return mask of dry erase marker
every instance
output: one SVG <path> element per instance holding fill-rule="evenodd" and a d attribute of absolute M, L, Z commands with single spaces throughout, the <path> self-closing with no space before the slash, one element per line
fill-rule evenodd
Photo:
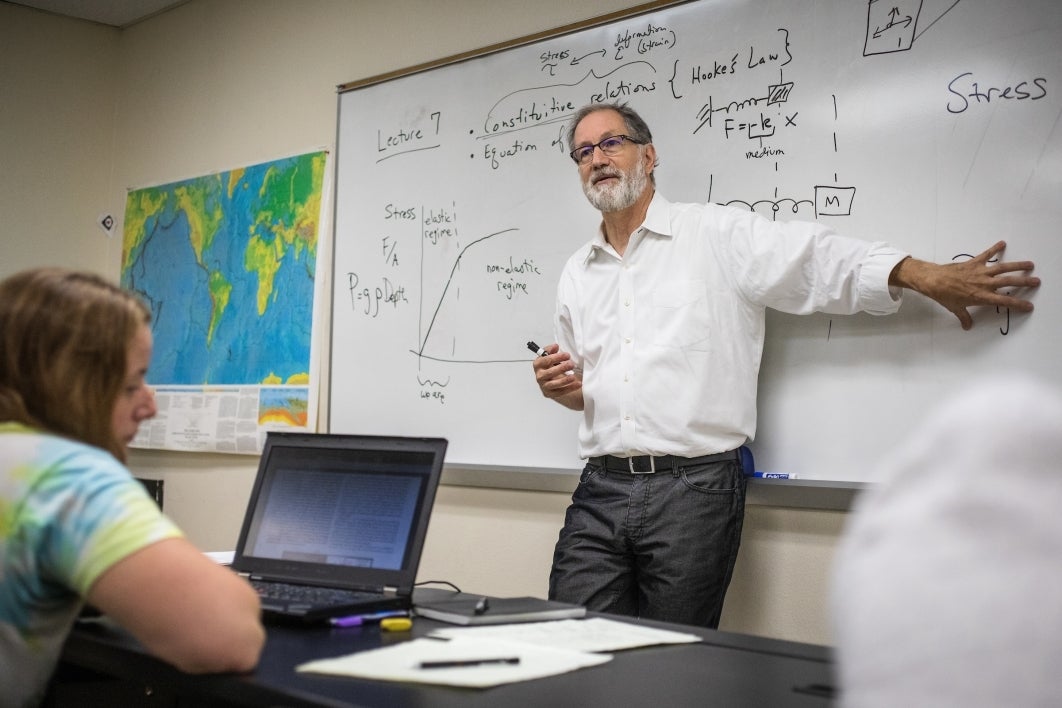
<path fill-rule="evenodd" d="M 528 341 L 527 344 L 528 349 L 535 353 L 540 357 L 549 355 L 548 354 L 545 349 L 536 344 L 534 341 Z M 566 371 L 566 375 L 571 375 L 582 374 L 582 367 L 576 367 L 575 369 Z"/>
<path fill-rule="evenodd" d="M 775 479 L 797 479 L 798 475 L 796 474 L 780 472 L 766 472 L 758 471 L 747 475 L 752 478 Z"/>
<path fill-rule="evenodd" d="M 335 627 L 351 627 L 360 626 L 364 624 L 366 620 L 363 616 L 348 616 L 344 617 L 337 617 L 328 619 L 330 624 Z"/>

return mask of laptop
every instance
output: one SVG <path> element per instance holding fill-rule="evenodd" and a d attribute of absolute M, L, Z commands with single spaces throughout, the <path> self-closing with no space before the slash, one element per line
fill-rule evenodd
<path fill-rule="evenodd" d="M 333 434 L 269 432 L 231 565 L 234 570 L 246 576 L 260 594 L 264 619 L 291 619 L 312 622 L 335 617 L 412 608 L 412 592 L 448 442 L 444 439 Z"/>

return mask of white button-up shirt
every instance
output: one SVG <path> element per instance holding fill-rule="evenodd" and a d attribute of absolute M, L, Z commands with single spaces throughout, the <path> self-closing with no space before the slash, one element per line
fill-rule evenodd
<path fill-rule="evenodd" d="M 756 397 L 767 307 L 790 313 L 893 313 L 900 306 L 900 289 L 888 287 L 889 273 L 907 254 L 883 244 L 844 238 L 819 223 L 772 221 L 749 211 L 715 205 L 671 203 L 656 193 L 641 227 L 633 234 L 622 258 L 600 233 L 568 260 L 558 285 L 555 339 L 582 370 L 584 409 L 579 435 L 580 456 L 662 454 L 691 457 L 734 449 L 754 437 L 756 425 Z"/>

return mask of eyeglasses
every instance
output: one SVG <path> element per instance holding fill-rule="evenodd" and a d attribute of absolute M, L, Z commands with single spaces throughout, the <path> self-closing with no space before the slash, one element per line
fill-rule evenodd
<path fill-rule="evenodd" d="M 595 144 L 581 146 L 572 150 L 569 154 L 572 159 L 579 165 L 586 164 L 592 160 L 593 155 L 595 148 L 600 148 L 603 154 L 610 156 L 618 154 L 627 142 L 638 145 L 642 145 L 646 142 L 638 140 L 626 135 L 614 135 L 606 138 Z"/>

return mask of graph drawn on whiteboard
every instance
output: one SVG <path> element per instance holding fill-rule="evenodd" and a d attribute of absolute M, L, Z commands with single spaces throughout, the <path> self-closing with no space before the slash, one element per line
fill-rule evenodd
<path fill-rule="evenodd" d="M 520 246 L 520 228 L 510 227 L 465 239 L 456 202 L 444 207 L 422 205 L 402 210 L 389 203 L 385 208 L 386 220 L 395 226 L 378 236 L 379 262 L 371 275 L 364 271 L 348 270 L 345 275 L 350 308 L 360 317 L 374 319 L 416 314 L 405 335 L 409 345 L 401 355 L 410 358 L 410 371 L 415 371 L 421 397 L 444 402 L 454 365 L 470 365 L 526 363 L 526 355 L 515 356 L 513 344 L 520 331 L 514 327 L 512 337 L 499 337 L 498 322 L 513 318 L 506 313 L 520 311 L 532 292 L 552 291 L 555 285 L 547 280 L 533 253 Z M 476 320 L 492 323 L 477 326 Z M 494 314 L 484 319 L 484 311 Z M 478 331 L 490 336 L 475 336 Z"/>

